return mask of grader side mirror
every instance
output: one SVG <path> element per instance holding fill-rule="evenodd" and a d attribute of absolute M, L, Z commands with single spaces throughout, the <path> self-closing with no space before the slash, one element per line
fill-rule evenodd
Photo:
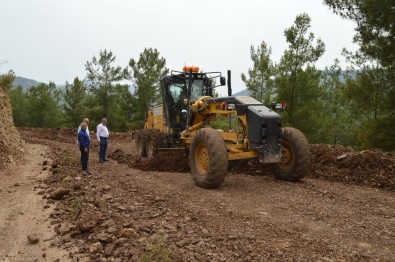
<path fill-rule="evenodd" d="M 184 119 L 186 119 L 187 115 L 187 112 L 184 108 L 181 112 Z"/>
<path fill-rule="evenodd" d="M 226 84 L 226 78 L 221 76 L 220 79 L 220 85 L 223 86 Z"/>

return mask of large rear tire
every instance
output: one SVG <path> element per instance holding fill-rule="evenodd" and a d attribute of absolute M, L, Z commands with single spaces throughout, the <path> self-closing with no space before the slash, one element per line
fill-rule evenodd
<path fill-rule="evenodd" d="M 146 155 L 148 158 L 152 158 L 156 156 L 158 153 L 158 148 L 166 146 L 165 145 L 165 138 L 163 133 L 161 133 L 157 130 L 153 130 L 149 132 L 148 131 L 146 138 Z"/>
<path fill-rule="evenodd" d="M 218 131 L 210 128 L 203 128 L 198 130 L 192 141 L 189 151 L 189 157 L 191 172 L 195 182 L 199 187 L 211 189 L 219 187 L 223 182 L 227 174 L 228 161 L 226 144 Z"/>
<path fill-rule="evenodd" d="M 309 148 L 309 144 L 307 139 L 302 132 L 297 129 L 293 128 L 282 128 L 281 155 L 281 162 L 274 164 L 273 170 L 276 178 L 283 180 L 290 181 L 298 181 L 301 179 L 307 174 L 311 167 L 311 153 Z"/>
<path fill-rule="evenodd" d="M 139 131 L 137 134 L 136 143 L 136 147 L 137 155 L 140 157 L 145 157 L 147 156 L 146 151 L 146 132 L 144 131 Z"/>

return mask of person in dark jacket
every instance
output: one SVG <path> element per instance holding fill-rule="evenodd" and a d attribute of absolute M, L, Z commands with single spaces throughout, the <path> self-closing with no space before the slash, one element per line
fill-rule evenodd
<path fill-rule="evenodd" d="M 78 139 L 81 155 L 81 161 L 82 171 L 90 172 L 88 170 L 89 148 L 90 144 L 90 140 L 89 135 L 88 135 L 86 130 L 87 128 L 87 124 L 84 122 L 82 122 L 81 125 L 81 129 L 78 133 Z"/>

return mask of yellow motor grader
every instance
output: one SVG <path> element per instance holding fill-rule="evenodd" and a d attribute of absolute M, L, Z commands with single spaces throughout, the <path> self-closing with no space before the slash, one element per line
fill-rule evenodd
<path fill-rule="evenodd" d="M 274 103 L 268 107 L 251 97 L 243 96 L 231 96 L 232 91 L 231 86 L 230 71 L 228 71 L 228 97 L 213 98 L 215 87 L 226 85 L 226 78 L 222 76 L 220 72 L 199 72 L 199 67 L 185 66 L 182 71 L 173 71 L 161 80 L 161 88 L 163 103 L 150 109 L 147 113 L 144 129 L 138 132 L 136 139 L 137 152 L 140 157 L 154 158 L 159 150 L 180 149 L 189 150 L 189 162 L 194 181 L 199 186 L 205 188 L 215 188 L 221 185 L 227 175 L 228 161 L 254 158 L 258 158 L 259 162 L 273 165 L 273 174 L 280 179 L 290 181 L 297 181 L 305 176 L 311 165 L 311 155 L 307 139 L 298 129 L 282 127 L 281 118 L 274 110 L 284 108 L 284 103 Z M 226 130 L 215 128 L 215 124 L 218 119 L 225 119 L 229 124 Z M 220 83 L 216 86 L 218 79 Z"/>

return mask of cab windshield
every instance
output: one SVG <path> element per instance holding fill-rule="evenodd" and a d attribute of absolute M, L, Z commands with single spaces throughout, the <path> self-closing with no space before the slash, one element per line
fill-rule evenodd
<path fill-rule="evenodd" d="M 187 98 L 187 88 L 184 84 L 178 83 L 180 84 L 170 84 L 169 89 L 170 93 L 174 101 L 178 101 Z M 203 80 L 199 79 L 200 80 L 194 80 L 192 84 L 191 91 L 191 99 L 195 99 L 203 95 L 203 84 L 204 86 Z"/>

